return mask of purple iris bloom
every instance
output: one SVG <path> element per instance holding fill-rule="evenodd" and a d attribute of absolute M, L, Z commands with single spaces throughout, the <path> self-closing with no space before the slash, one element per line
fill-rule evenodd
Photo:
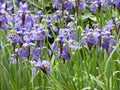
<path fill-rule="evenodd" d="M 42 63 L 42 67 L 41 67 L 43 72 L 47 74 L 51 73 L 50 72 L 50 63 L 47 61 L 43 60 Z"/>
<path fill-rule="evenodd" d="M 37 15 L 39 18 L 43 18 L 44 16 L 43 12 L 42 11 L 38 11 Z"/>
<path fill-rule="evenodd" d="M 15 44 L 19 43 L 23 43 L 23 41 L 21 37 L 17 34 L 13 32 L 11 32 L 7 35 L 7 39 L 6 37 L 7 41 L 13 40 L 12 41 L 12 43 Z"/>
<path fill-rule="evenodd" d="M 64 0 L 53 0 L 52 5 L 52 7 L 57 9 L 61 10 L 62 4 Z"/>
<path fill-rule="evenodd" d="M 56 12 L 51 15 L 53 16 L 51 16 L 53 20 L 58 21 L 59 21 L 62 16 L 62 11 L 58 10 Z"/>
<path fill-rule="evenodd" d="M 20 2 L 19 7 L 18 13 L 19 12 L 25 13 L 30 12 L 28 10 L 28 6 L 27 2 L 24 3 Z"/>
<path fill-rule="evenodd" d="M 21 37 L 18 35 L 16 35 L 12 37 L 12 43 L 23 43 L 23 41 Z"/>
<path fill-rule="evenodd" d="M 35 11 L 36 17 L 39 22 L 41 22 L 44 17 L 44 15 L 42 11 L 37 11 L 35 8 Z"/>
<path fill-rule="evenodd" d="M 79 46 L 78 42 L 74 41 L 76 40 L 71 39 L 68 41 L 68 45 L 71 50 L 76 50 Z"/>
<path fill-rule="evenodd" d="M 64 3 L 64 7 L 69 10 L 73 8 L 73 3 L 69 1 L 65 1 Z"/>
<path fill-rule="evenodd" d="M 27 31 L 32 29 L 32 27 L 35 23 L 36 22 L 36 18 L 32 16 L 31 15 L 30 13 L 24 14 L 22 12 L 22 15 L 19 15 L 19 14 L 14 17 L 15 26 L 14 24 L 15 31 L 16 30 L 20 30 L 24 28 L 24 31 L 23 32 Z"/>
<path fill-rule="evenodd" d="M 25 3 L 20 2 L 19 9 L 18 7 L 17 15 L 16 13 L 14 17 L 14 21 L 15 25 L 14 26 L 15 30 L 19 31 L 22 31 L 24 33 L 26 31 L 28 31 L 32 29 L 33 25 L 37 24 L 36 23 L 37 18 L 34 16 L 32 16 L 32 15 L 28 9 L 28 5 L 27 2 Z M 21 30 L 21 29 L 22 29 L 23 30 Z"/>
<path fill-rule="evenodd" d="M 10 26 L 12 26 L 12 17 L 3 9 L 1 10 L 0 11 L 0 29 L 5 30 Z"/>
<path fill-rule="evenodd" d="M 38 59 L 38 57 L 40 57 L 42 53 L 42 52 L 41 48 L 37 47 L 38 48 L 34 48 L 32 51 L 32 58 L 34 59 Z"/>
<path fill-rule="evenodd" d="M 96 38 L 96 35 L 94 35 L 91 33 L 90 32 L 87 36 L 87 42 L 90 43 L 94 44 L 94 45 L 98 44 L 99 40 L 97 36 Z"/>
<path fill-rule="evenodd" d="M 98 7 L 98 4 L 94 3 L 90 6 L 90 10 L 92 11 L 96 11 Z"/>
<path fill-rule="evenodd" d="M 83 31 L 82 36 L 84 37 L 82 38 L 81 45 L 82 43 L 85 44 L 85 42 L 89 44 L 89 43 L 95 45 L 99 43 L 99 36 L 100 36 L 100 34 L 99 31 L 97 29 L 96 30 L 93 30 L 93 29 L 89 29 L 88 25 L 86 26 L 85 31 Z M 86 41 L 84 42 L 84 41 Z"/>
<path fill-rule="evenodd" d="M 103 9 L 107 9 L 107 7 L 104 1 L 102 0 L 96 0 L 93 2 L 92 3 L 90 7 L 90 10 L 94 12 L 95 11 L 98 9 L 99 12 L 102 6 Z"/>
<path fill-rule="evenodd" d="M 39 11 L 36 9 L 34 9 L 35 13 L 37 18 L 43 18 L 44 16 L 43 11 Z"/>
<path fill-rule="evenodd" d="M 82 9 L 84 9 L 86 6 L 86 4 L 84 0 L 82 0 L 79 4 L 79 8 Z"/>
<path fill-rule="evenodd" d="M 101 34 L 104 35 L 111 35 L 111 28 L 114 26 L 113 21 L 114 20 L 110 20 L 106 22 L 106 26 L 102 27 L 102 31 Z"/>
<path fill-rule="evenodd" d="M 101 35 L 101 30 L 97 28 L 93 29 L 95 30 L 89 28 L 89 26 L 88 24 L 82 34 L 83 37 L 82 38 L 80 42 L 80 45 L 88 46 L 88 47 L 91 51 L 92 46 L 95 45 L 99 44 L 100 43 L 100 39 L 99 39 Z"/>
<path fill-rule="evenodd" d="M 23 39 L 26 43 L 30 43 L 32 41 L 32 37 L 30 32 L 25 32 L 24 37 L 23 35 Z"/>
<path fill-rule="evenodd" d="M 53 0 L 52 6 L 54 7 L 52 8 L 56 8 L 57 4 L 57 1 L 59 0 Z"/>
<path fill-rule="evenodd" d="M 68 35 L 68 39 L 76 39 L 77 38 L 76 29 L 72 28 L 70 28 Z"/>
<path fill-rule="evenodd" d="M 109 47 L 109 43 L 108 38 L 107 36 L 102 36 L 102 41 L 103 39 L 102 46 L 103 48 L 107 49 Z"/>
<path fill-rule="evenodd" d="M 16 54 L 11 54 L 13 55 L 10 55 L 9 60 L 13 63 L 11 64 L 16 64 L 17 63 L 16 60 Z"/>
<path fill-rule="evenodd" d="M 6 0 L 0 0 L 0 4 L 3 4 L 5 1 Z"/>
<path fill-rule="evenodd" d="M 106 21 L 106 25 L 110 25 L 112 28 L 113 24 L 113 19 L 110 19 L 112 20 Z"/>
<path fill-rule="evenodd" d="M 110 54 L 112 50 L 113 50 L 115 45 L 116 45 L 116 42 L 113 36 L 111 35 L 107 36 L 102 36 L 102 46 L 105 50 L 106 48 L 107 53 Z"/>
<path fill-rule="evenodd" d="M 54 7 L 52 8 L 55 8 L 59 10 L 62 10 L 63 7 L 68 10 L 72 9 L 73 7 L 73 3 L 71 1 L 61 0 L 53 0 L 52 6 Z"/>
<path fill-rule="evenodd" d="M 112 3 L 113 4 L 117 7 L 120 7 L 119 4 L 120 6 L 120 1 L 119 0 L 116 0 L 112 1 Z"/>
<path fill-rule="evenodd" d="M 63 52 L 61 56 L 63 59 L 68 60 L 70 59 L 70 57 L 69 53 Z"/>
<path fill-rule="evenodd" d="M 91 3 L 92 3 L 92 0 L 89 0 L 86 2 Z"/>
<path fill-rule="evenodd" d="M 40 60 L 35 60 L 34 62 L 34 66 L 37 67 L 42 67 L 41 63 L 43 62 Z"/>
<path fill-rule="evenodd" d="M 53 26 L 53 31 L 55 32 L 59 31 L 58 30 L 57 26 Z"/>
<path fill-rule="evenodd" d="M 25 15 L 25 28 L 29 30 L 31 30 L 33 25 L 36 23 L 36 18 L 34 17 L 29 13 Z"/>
<path fill-rule="evenodd" d="M 6 4 L 7 11 L 8 9 L 9 11 L 12 10 L 13 6 L 13 5 L 12 1 L 7 1 Z"/>
<path fill-rule="evenodd" d="M 67 39 L 69 31 L 69 29 L 65 28 L 61 28 L 59 31 L 59 37 L 60 41 L 65 41 L 63 40 Z"/>
<path fill-rule="evenodd" d="M 66 44 L 63 44 L 65 43 L 58 41 L 60 42 L 60 46 L 61 47 L 57 48 L 57 54 L 56 58 L 61 57 L 62 57 L 64 62 L 65 64 L 65 60 L 69 60 L 70 58 L 70 56 L 68 50 L 66 46 Z"/>
<path fill-rule="evenodd" d="M 32 39 L 38 41 L 43 41 L 45 37 L 44 38 L 45 34 L 44 31 L 35 31 L 35 29 L 32 33 Z"/>
<path fill-rule="evenodd" d="M 53 50 L 51 51 L 54 51 L 58 49 L 58 47 L 55 41 L 52 45 L 51 49 Z"/>
<path fill-rule="evenodd" d="M 117 44 L 117 43 L 114 37 L 112 36 L 111 36 L 109 41 L 109 45 L 110 47 Z"/>
<path fill-rule="evenodd" d="M 70 55 L 68 51 L 66 52 L 66 50 L 64 49 L 62 50 L 62 54 L 60 50 L 59 49 L 56 56 L 57 59 L 58 57 L 62 57 L 63 60 L 65 64 L 65 60 L 70 60 Z M 62 47 L 63 48 L 63 47 Z"/>
<path fill-rule="evenodd" d="M 107 9 L 107 5 L 103 2 L 102 4 L 101 2 L 101 5 L 103 9 Z"/>
<path fill-rule="evenodd" d="M 67 47 L 66 48 L 65 43 L 62 48 L 63 50 L 61 56 L 63 59 L 68 60 L 70 59 L 70 57 Z"/>
<path fill-rule="evenodd" d="M 49 27 L 51 25 L 51 21 L 50 18 L 48 18 L 47 17 L 46 22 Z"/>
<path fill-rule="evenodd" d="M 24 57 L 29 57 L 30 55 L 30 45 L 28 43 L 24 43 L 21 48 L 18 49 L 18 55 Z"/>
<path fill-rule="evenodd" d="M 112 4 L 113 0 L 107 0 L 108 5 L 109 4 Z"/>
<path fill-rule="evenodd" d="M 35 61 L 34 62 L 34 67 L 36 68 L 40 68 L 45 74 L 49 74 L 50 72 L 50 63 L 48 61 L 44 60 L 37 60 Z"/>
<path fill-rule="evenodd" d="M 20 48 L 18 51 L 18 55 L 24 57 L 28 57 L 29 55 L 29 49 L 27 48 Z"/>

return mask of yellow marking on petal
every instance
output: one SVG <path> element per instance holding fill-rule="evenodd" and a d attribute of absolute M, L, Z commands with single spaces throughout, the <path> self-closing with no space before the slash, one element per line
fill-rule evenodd
<path fill-rule="evenodd" d="M 48 64 L 45 64 L 44 67 L 48 67 Z"/>

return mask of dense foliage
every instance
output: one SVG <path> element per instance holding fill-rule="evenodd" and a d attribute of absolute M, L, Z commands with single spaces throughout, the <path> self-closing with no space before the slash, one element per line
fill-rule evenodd
<path fill-rule="evenodd" d="M 120 0 L 48 0 L 0 0 L 0 86 L 1 90 L 63 90 L 119 90 L 120 88 L 120 40 L 119 42 L 120 34 L 119 32 L 120 28 Z"/>

